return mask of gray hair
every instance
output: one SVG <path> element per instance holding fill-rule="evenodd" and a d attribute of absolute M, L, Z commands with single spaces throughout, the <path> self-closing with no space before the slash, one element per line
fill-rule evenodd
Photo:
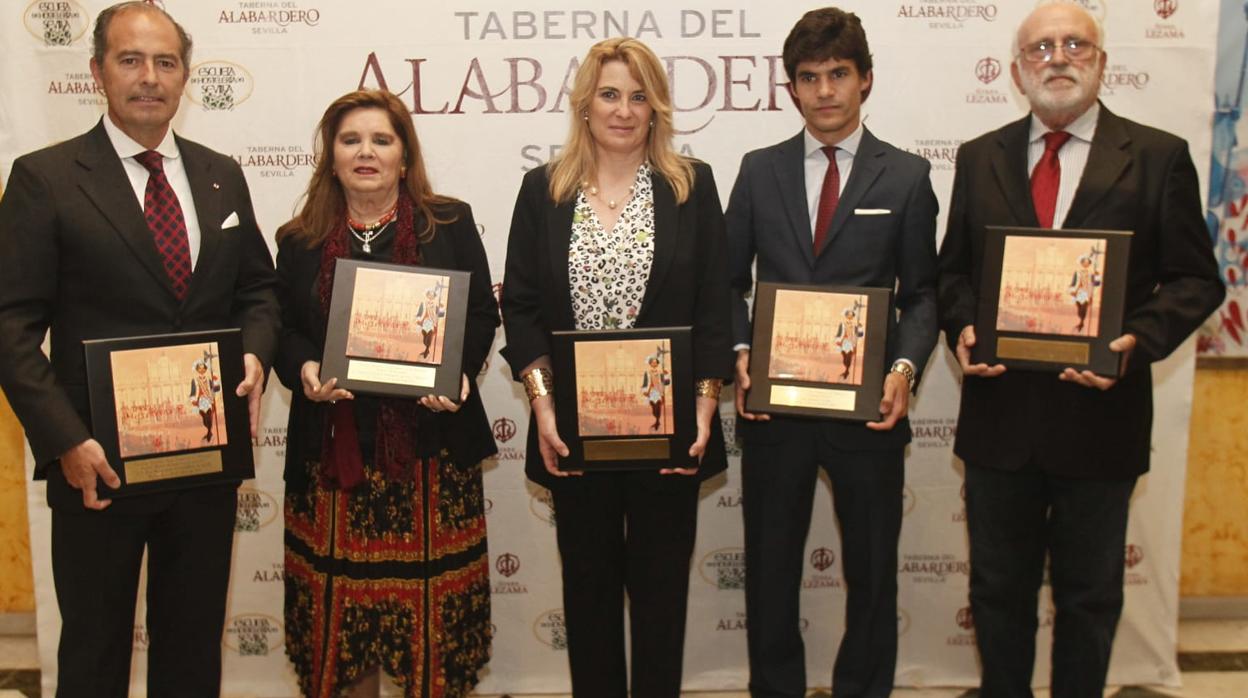
<path fill-rule="evenodd" d="M 1024 18 L 1024 22 L 1028 19 L 1038 10 L 1046 6 L 1059 5 L 1066 5 L 1074 7 L 1085 14 L 1092 22 L 1096 32 L 1094 43 L 1100 49 L 1104 50 L 1105 31 L 1102 21 L 1088 10 L 1084 3 L 1079 0 L 1040 0 L 1028 15 Z M 1021 23 L 1014 33 L 1011 45 L 1011 54 L 1012 60 L 1017 60 L 1018 55 L 1022 48 L 1019 44 L 1018 36 Z"/>

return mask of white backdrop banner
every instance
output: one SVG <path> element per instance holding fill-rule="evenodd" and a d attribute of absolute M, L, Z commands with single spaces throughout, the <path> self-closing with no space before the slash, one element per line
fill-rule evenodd
<path fill-rule="evenodd" d="M 628 34 L 640 37 L 664 60 L 673 84 L 679 149 L 711 163 L 725 203 L 743 153 L 790 137 L 802 124 L 785 91 L 780 49 L 787 31 L 810 4 L 784 0 L 574 1 L 414 3 L 392 0 L 168 0 L 162 3 L 195 37 L 191 77 L 175 126 L 180 133 L 235 157 L 245 170 L 263 229 L 270 235 L 291 215 L 311 172 L 313 126 L 331 99 L 358 87 L 385 87 L 399 95 L 413 114 L 435 188 L 472 204 L 497 282 L 502 278 L 507 227 L 522 174 L 557 153 L 568 126 L 568 91 L 578 60 L 597 39 Z M 843 5 L 862 17 L 875 57 L 875 85 L 863 115 L 878 137 L 931 160 L 933 184 L 945 210 L 958 144 L 1026 113 L 1009 77 L 1011 34 L 1032 3 L 976 0 L 850 0 Z M 899 685 L 974 685 L 978 670 L 967 596 L 968 564 L 961 466 L 951 454 L 959 396 L 953 362 L 942 345 L 934 355 L 914 411 L 900 556 Z M 558 558 L 549 493 L 526 482 L 521 469 L 528 409 L 497 352 L 479 378 L 501 455 L 485 464 L 495 634 L 492 661 L 482 677 L 481 694 L 568 691 Z M 1193 356 L 1190 344 L 1157 368 L 1153 471 L 1136 490 L 1126 558 L 1127 600 L 1111 668 L 1113 683 L 1174 685 L 1180 530 Z M 1196 163 L 1210 158 L 1210 110 L 1218 5 L 1216 0 L 1084 1 L 1107 27 L 1108 67 L 1101 94 L 1111 110 L 1188 138 Z M 105 107 L 88 71 L 89 32 L 96 13 L 109 3 L 93 0 L 3 0 L 0 14 L 0 172 L 6 176 L 16 156 L 90 129 Z M 274 381 L 265 402 L 262 432 L 254 442 L 260 475 L 241 490 L 225 647 L 225 693 L 230 696 L 292 697 L 298 690 L 284 653 L 281 482 L 288 394 Z M 731 442 L 732 468 L 704 486 L 692 573 L 684 683 L 689 690 L 742 689 L 747 682 L 739 449 Z M 827 486 L 817 495 L 803 586 L 803 623 L 811 684 L 827 685 L 843 624 L 844 589 L 837 527 Z M 41 483 L 29 488 L 44 691 L 54 691 L 59 623 L 48 554 L 50 518 Z M 146 637 L 141 606 L 135 625 L 134 695 L 144 695 Z M 1047 594 L 1039 610 L 1042 627 L 1036 681 L 1047 682 L 1047 646 L 1053 613 Z M 728 439 L 734 431 L 730 404 L 721 410 Z"/>

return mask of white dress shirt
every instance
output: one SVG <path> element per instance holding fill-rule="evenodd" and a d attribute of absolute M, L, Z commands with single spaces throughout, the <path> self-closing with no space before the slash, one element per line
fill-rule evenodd
<path fill-rule="evenodd" d="M 1064 129 L 1071 137 L 1058 151 L 1058 159 L 1061 173 L 1053 220 L 1053 229 L 1062 228 L 1087 162 L 1099 114 L 1099 103 L 1094 102 L 1092 106 Z M 1043 155 L 1045 148 L 1043 137 L 1050 130 L 1033 114 L 1030 121 L 1028 153 L 1028 170 L 1029 176 Z"/>
<path fill-rule="evenodd" d="M 804 168 L 807 203 L 813 243 L 818 212 L 819 200 L 828 166 L 828 159 L 821 149 L 826 145 L 817 140 L 808 129 L 803 129 L 804 147 Z M 854 158 L 863 134 L 863 126 L 860 121 L 855 130 L 835 146 L 839 149 L 835 152 L 839 175 L 839 186 L 838 195 L 843 192 L 851 172 Z"/>
<path fill-rule="evenodd" d="M 196 265 L 201 239 L 194 201 L 188 180 L 171 127 L 165 137 L 155 150 L 163 156 L 163 167 L 165 175 L 181 206 L 186 224 L 192 267 Z M 136 160 L 135 156 L 149 150 L 125 134 L 106 114 L 103 119 L 106 132 L 123 166 L 139 204 L 141 210 L 144 205 L 145 191 L 150 174 L 146 167 Z"/>

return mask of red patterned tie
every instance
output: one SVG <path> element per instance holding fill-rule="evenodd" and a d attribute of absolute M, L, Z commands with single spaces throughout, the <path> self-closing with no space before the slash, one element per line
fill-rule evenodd
<path fill-rule="evenodd" d="M 819 200 L 815 227 L 814 246 L 814 252 L 817 256 L 827 236 L 829 227 L 838 205 L 840 184 L 839 170 L 836 161 L 835 152 L 839 149 L 835 146 L 825 146 L 821 149 L 827 158 L 828 163 Z"/>
<path fill-rule="evenodd" d="M 1058 150 L 1071 138 L 1071 134 L 1063 131 L 1044 133 L 1045 148 L 1044 152 L 1031 174 L 1031 190 L 1034 206 L 1040 226 L 1044 228 L 1051 228 L 1054 223 L 1054 216 L 1061 175 L 1060 163 L 1058 157 Z"/>
<path fill-rule="evenodd" d="M 167 180 L 163 168 L 163 156 L 158 152 L 149 150 L 136 155 L 135 159 L 150 172 L 144 196 L 144 213 L 178 301 L 185 299 L 192 274 L 192 267 L 187 229 L 182 209 L 175 193 Z"/>

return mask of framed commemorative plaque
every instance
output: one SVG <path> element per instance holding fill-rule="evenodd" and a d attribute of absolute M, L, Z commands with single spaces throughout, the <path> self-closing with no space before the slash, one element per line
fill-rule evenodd
<path fill-rule="evenodd" d="M 236 329 L 84 341 L 90 407 L 94 438 L 101 444 L 108 461 L 122 482 L 116 490 L 99 483 L 100 498 L 113 498 L 225 482 L 235 482 L 255 477 L 247 398 L 236 396 L 235 389 L 244 376 L 241 332 Z"/>
<path fill-rule="evenodd" d="M 1013 369 L 1059 371 L 1067 367 L 1113 377 L 1120 372 L 1120 355 L 1109 349 L 1109 343 L 1121 335 L 1131 233 L 1127 231 L 1095 230 L 1055 230 L 988 226 L 985 233 L 977 314 L 975 323 L 976 343 L 971 354 L 973 363 L 1002 364 Z"/>
<path fill-rule="evenodd" d="M 884 364 L 892 293 L 888 288 L 825 286 L 759 282 L 755 295 L 754 321 L 749 370 L 751 386 L 745 402 L 747 411 L 862 421 L 878 420 L 886 368 Z"/>
<path fill-rule="evenodd" d="M 470 272 L 346 259 L 337 259 L 320 378 L 323 382 L 336 377 L 338 387 L 365 394 L 404 397 L 445 396 L 458 403 L 461 392 L 461 366 Z"/>
<path fill-rule="evenodd" d="M 556 412 L 559 434 L 571 452 L 567 458 L 560 458 L 560 470 L 634 470 L 697 466 L 696 459 L 687 454 L 696 437 L 695 395 L 692 368 L 691 327 L 622 330 L 555 332 L 552 350 Z"/>

